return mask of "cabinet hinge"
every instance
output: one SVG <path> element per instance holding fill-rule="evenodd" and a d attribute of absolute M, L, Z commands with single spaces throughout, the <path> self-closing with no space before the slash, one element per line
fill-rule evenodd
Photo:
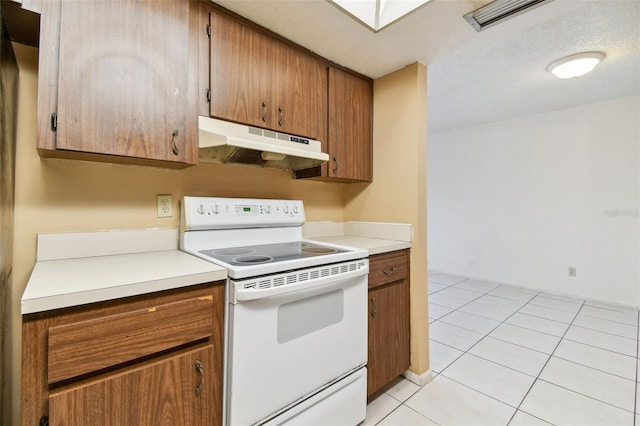
<path fill-rule="evenodd" d="M 206 27 L 206 33 L 208 38 L 212 37 L 211 36 L 211 28 L 210 24 L 207 24 Z"/>
<path fill-rule="evenodd" d="M 211 92 L 210 88 L 207 88 L 206 91 L 206 98 L 207 102 L 211 103 Z"/>
<path fill-rule="evenodd" d="M 57 131 L 57 115 L 56 113 L 52 113 L 50 122 L 51 128 L 52 131 L 55 132 Z"/>

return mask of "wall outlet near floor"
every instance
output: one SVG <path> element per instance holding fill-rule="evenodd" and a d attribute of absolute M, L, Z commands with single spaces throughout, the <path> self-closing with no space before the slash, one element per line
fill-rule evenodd
<path fill-rule="evenodd" d="M 157 217 L 161 218 L 162 217 L 173 217 L 172 204 L 172 195 L 157 195 Z"/>
<path fill-rule="evenodd" d="M 568 275 L 571 277 L 575 277 L 576 275 L 576 267 L 571 267 L 571 265 L 568 269 Z"/>

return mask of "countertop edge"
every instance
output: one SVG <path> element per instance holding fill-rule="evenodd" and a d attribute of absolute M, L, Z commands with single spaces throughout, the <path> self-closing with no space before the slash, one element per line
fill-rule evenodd
<path fill-rule="evenodd" d="M 65 308 L 118 299 L 191 286 L 211 282 L 226 280 L 227 270 L 219 266 L 178 250 L 129 254 L 113 256 L 101 256 L 89 259 L 85 258 L 45 261 L 36 263 L 21 299 L 21 314 L 25 315 L 57 309 Z M 86 262 L 97 261 L 102 262 L 104 267 L 117 269 L 123 263 L 137 260 L 141 254 L 146 258 L 142 267 L 150 267 L 155 261 L 166 261 L 166 256 L 182 259 L 188 264 L 180 267 L 177 273 L 149 274 L 149 279 L 145 279 L 143 272 L 138 280 L 130 282 L 119 279 L 116 274 L 113 279 L 105 279 L 101 285 L 83 288 L 81 281 L 91 282 L 91 268 L 86 268 Z M 43 270 L 60 264 L 64 261 L 64 268 L 73 267 L 75 262 L 84 271 L 71 278 L 56 276 L 41 277 Z M 50 286 L 71 280 L 67 288 L 61 287 L 59 291 L 51 291 Z"/>

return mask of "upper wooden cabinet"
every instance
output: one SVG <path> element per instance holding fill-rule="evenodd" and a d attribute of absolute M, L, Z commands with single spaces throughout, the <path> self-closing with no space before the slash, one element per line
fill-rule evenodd
<path fill-rule="evenodd" d="M 371 181 L 373 176 L 373 87 L 372 82 L 331 66 L 329 70 L 329 111 L 327 148 L 330 158 L 326 173 L 328 177 L 360 181 Z"/>
<path fill-rule="evenodd" d="M 215 9 L 208 9 L 210 24 L 210 115 L 219 118 L 301 136 L 324 140 L 326 133 L 327 105 L 327 71 L 324 62 L 315 57 L 272 37 Z"/>
<path fill-rule="evenodd" d="M 40 131 L 37 145 L 42 156 L 46 156 L 151 165 L 180 168 L 197 163 L 197 118 L 195 102 L 196 72 L 190 72 L 198 47 L 190 40 L 190 9 L 198 6 L 187 0 L 130 0 L 126 1 L 52 1 L 43 3 L 39 108 Z"/>
<path fill-rule="evenodd" d="M 328 129 L 327 138 L 322 140 L 323 151 L 328 153 L 330 157 L 328 162 L 320 166 L 295 172 L 295 178 L 310 178 L 320 180 L 348 182 L 369 182 L 373 180 L 373 85 L 371 80 L 361 77 L 331 65 L 328 70 Z"/>

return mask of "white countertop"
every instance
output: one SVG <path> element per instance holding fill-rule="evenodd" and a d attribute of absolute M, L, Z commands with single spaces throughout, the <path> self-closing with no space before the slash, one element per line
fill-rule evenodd
<path fill-rule="evenodd" d="M 411 248 L 411 242 L 392 240 L 351 236 L 330 236 L 328 237 L 317 237 L 312 239 L 316 241 L 353 247 L 356 248 L 368 250 L 370 255 L 379 254 L 404 249 Z"/>
<path fill-rule="evenodd" d="M 177 250 L 177 229 L 175 247 L 173 243 L 156 246 L 162 250 L 123 254 L 103 254 L 91 257 L 81 257 L 47 260 L 42 260 L 39 246 L 39 259 L 36 263 L 22 298 L 21 308 L 22 314 L 26 314 L 74 306 L 178 288 L 227 279 L 227 269 Z M 114 231 L 117 239 L 131 237 L 130 231 L 123 231 L 123 238 Z M 91 240 L 91 234 L 82 234 L 84 238 Z M 115 234 L 108 233 L 108 238 L 113 239 Z M 62 242 L 65 238 L 59 238 L 61 234 L 54 234 Z M 46 242 L 41 244 L 39 235 L 39 245 L 46 246 Z M 46 249 L 53 252 L 53 246 Z M 99 234 L 96 241 L 103 237 Z M 68 234 L 73 237 L 80 234 Z M 135 238 L 141 238 L 138 233 Z M 52 256 L 42 256 L 48 259 Z"/>
<path fill-rule="evenodd" d="M 305 238 L 322 242 L 347 246 L 368 250 L 370 255 L 380 254 L 397 250 L 411 248 L 412 226 L 408 224 L 367 222 L 307 222 L 302 229 Z"/>

